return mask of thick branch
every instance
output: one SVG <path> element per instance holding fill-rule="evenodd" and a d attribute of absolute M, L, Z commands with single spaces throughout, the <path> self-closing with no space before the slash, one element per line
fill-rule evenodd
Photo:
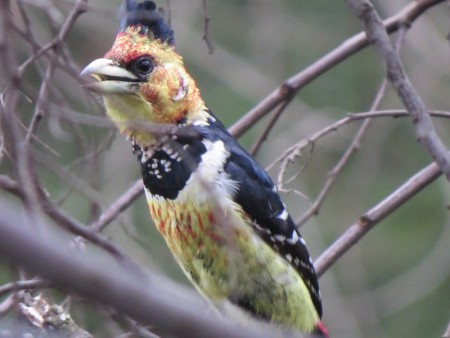
<path fill-rule="evenodd" d="M 101 259 L 102 264 L 98 264 L 98 257 L 91 253 L 86 253 L 82 257 L 60 249 L 69 246 L 68 242 L 48 232 L 45 237 L 30 233 L 24 225 L 24 219 L 19 216 L 20 212 L 4 200 L 0 198 L 0 254 L 10 259 L 15 263 L 22 265 L 39 272 L 42 276 L 61 288 L 68 290 L 111 307 L 143 324 L 152 325 L 170 336 L 185 337 L 214 337 L 218 338 L 227 337 L 241 338 L 246 337 L 277 337 L 280 333 L 268 327 L 264 329 L 252 329 L 242 326 L 237 327 L 234 323 L 221 320 L 199 307 L 199 303 L 188 300 L 191 296 L 187 295 L 181 288 L 174 290 L 172 284 L 170 289 L 161 280 L 137 273 L 133 270 L 123 268 L 104 258 Z"/>

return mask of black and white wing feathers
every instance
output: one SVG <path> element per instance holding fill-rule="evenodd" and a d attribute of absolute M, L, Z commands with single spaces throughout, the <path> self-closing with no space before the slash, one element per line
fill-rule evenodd
<path fill-rule="evenodd" d="M 221 123 L 212 116 L 207 127 L 199 127 L 200 133 L 206 138 L 212 141 L 219 140 L 223 141 L 230 154 L 225 165 L 224 169 L 231 179 L 237 183 L 238 188 L 234 199 L 243 209 L 252 220 L 255 232 L 274 250 L 290 263 L 302 277 L 310 293 L 311 297 L 319 316 L 323 314 L 317 278 L 309 253 L 303 240 L 279 195 L 271 179 L 264 169 L 236 142 Z"/>

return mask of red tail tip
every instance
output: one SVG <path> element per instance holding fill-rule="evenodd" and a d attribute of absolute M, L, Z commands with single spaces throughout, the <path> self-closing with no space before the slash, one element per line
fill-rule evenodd
<path fill-rule="evenodd" d="M 329 334 L 326 328 L 322 322 L 320 320 L 319 323 L 317 325 L 316 330 L 318 334 L 326 338 L 329 338 Z"/>

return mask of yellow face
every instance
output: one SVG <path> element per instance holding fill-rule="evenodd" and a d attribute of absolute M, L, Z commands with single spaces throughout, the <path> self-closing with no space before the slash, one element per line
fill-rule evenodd
<path fill-rule="evenodd" d="M 118 125 L 121 132 L 137 136 L 147 143 L 151 140 L 151 135 L 128 130 L 124 123 L 131 120 L 173 124 L 179 124 L 202 115 L 197 113 L 207 110 L 195 82 L 184 68 L 182 57 L 176 53 L 174 47 L 158 39 L 152 40 L 147 32 L 139 25 L 129 27 L 118 35 L 111 49 L 105 54 L 105 58 L 96 60 L 86 67 L 81 75 L 92 75 L 98 82 L 86 85 L 88 88 L 103 95 L 107 112 L 111 119 Z"/>

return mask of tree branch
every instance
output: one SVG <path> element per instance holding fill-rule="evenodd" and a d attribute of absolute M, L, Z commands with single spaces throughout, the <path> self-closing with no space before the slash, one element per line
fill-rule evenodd
<path fill-rule="evenodd" d="M 398 207 L 411 198 L 439 177 L 442 173 L 438 166 L 434 162 L 420 171 L 409 179 L 402 185 L 379 203 L 360 217 L 359 221 L 350 226 L 347 231 L 336 240 L 315 262 L 316 271 L 319 277 L 334 264 L 338 259 L 361 239 L 368 231 L 398 208 Z"/>
<path fill-rule="evenodd" d="M 345 0 L 358 18 L 364 23 L 367 35 L 374 47 L 382 58 L 387 68 L 387 75 L 397 94 L 410 114 L 414 125 L 418 141 L 425 147 L 444 173 L 450 182 L 450 157 L 444 144 L 435 131 L 433 123 L 420 96 L 411 83 L 403 68 L 400 58 L 392 43 L 378 14 L 369 0 Z"/>
<path fill-rule="evenodd" d="M 260 102 L 229 129 L 237 139 L 258 121 L 282 102 L 305 86 L 330 69 L 370 44 L 364 32 L 361 32 L 343 42 L 340 46 L 328 53 L 308 67 L 297 74 L 288 79 Z M 445 1 L 446 0 L 419 0 L 410 3 L 396 14 L 382 22 L 389 34 L 395 32 L 405 25 L 409 27 L 411 23 L 427 10 L 432 7 Z"/>
<path fill-rule="evenodd" d="M 37 289 L 45 288 L 49 286 L 49 282 L 41 279 L 32 279 L 30 280 L 20 280 L 8 283 L 0 286 L 0 296 L 2 296 L 6 294 L 11 292 L 15 292 L 20 290 Z"/>
<path fill-rule="evenodd" d="M 335 182 L 339 174 L 355 152 L 360 149 L 360 144 L 362 139 L 370 125 L 371 119 L 369 118 L 364 120 L 346 151 L 330 172 L 328 173 L 326 181 L 319 193 L 316 199 L 308 210 L 296 222 L 297 227 L 298 227 L 305 223 L 308 219 L 314 215 L 317 215 L 328 194 Z M 384 97 L 388 82 L 386 78 L 384 78 L 381 84 L 370 108 L 370 112 L 376 111 Z M 396 46 L 397 50 L 399 50 L 403 44 L 406 33 L 406 29 L 402 29 L 398 36 Z"/>
<path fill-rule="evenodd" d="M 169 289 L 164 282 L 153 276 L 138 274 L 133 270 L 125 269 L 110 260 L 102 259 L 102 264 L 98 264 L 98 257 L 90 253 L 86 253 L 83 257 L 60 250 L 70 244 L 48 231 L 45 238 L 27 231 L 23 218 L 18 216 L 19 212 L 2 198 L 0 202 L 0 253 L 16 263 L 37 271 L 43 276 L 62 289 L 68 290 L 111 307 L 143 324 L 152 325 L 168 335 L 183 337 L 201 337 L 232 338 L 255 337 L 267 338 L 281 336 L 280 332 L 270 327 L 258 328 L 251 328 L 242 326 L 236 327 L 235 323 L 219 319 L 206 311 L 203 305 L 203 311 L 199 306 L 199 302 L 188 301 L 189 297 L 182 289 L 173 290 L 174 285 Z M 173 297 L 177 297 L 176 303 Z"/>
<path fill-rule="evenodd" d="M 77 1 L 71 12 L 62 26 L 60 31 L 53 45 L 54 53 L 50 59 L 49 64 L 40 88 L 33 115 L 25 140 L 26 144 L 30 141 L 31 135 L 35 133 L 38 124 L 44 115 L 44 109 L 43 111 L 44 104 L 47 100 L 47 97 L 51 80 L 52 79 L 57 62 L 62 52 L 62 44 L 67 35 L 78 17 L 87 10 L 87 0 L 77 0 Z"/>
<path fill-rule="evenodd" d="M 133 202 L 137 198 L 144 192 L 144 185 L 142 179 L 137 179 L 134 184 L 113 203 L 109 207 L 108 209 L 103 212 L 97 220 L 89 226 L 95 231 L 100 231 L 116 218 L 119 214 L 128 208 Z"/>

